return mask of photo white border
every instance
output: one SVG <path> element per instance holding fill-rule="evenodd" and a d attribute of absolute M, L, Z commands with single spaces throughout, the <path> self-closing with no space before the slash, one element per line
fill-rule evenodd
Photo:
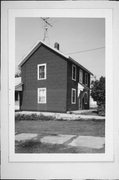
<path fill-rule="evenodd" d="M 88 1 L 68 1 L 58 2 L 52 1 L 46 2 L 42 2 L 22 1 L 24 2 L 16 1 L 12 2 L 8 1 L 3 1 L 5 2 L 1 2 L 1 58 L 1 179 L 61 179 L 119 179 L 119 120 L 119 115 L 118 111 L 119 107 L 119 65 L 119 20 L 119 2 L 111 2 L 107 1 L 107 2 L 98 1 L 94 2 Z M 83 164 L 80 160 L 80 162 L 46 162 L 42 163 L 38 162 L 9 162 L 9 132 L 8 125 L 9 121 L 8 110 L 9 105 L 8 102 L 8 10 L 11 9 L 43 9 L 47 7 L 47 8 L 54 8 L 65 9 L 63 8 L 72 9 L 107 9 L 112 10 L 112 17 L 113 21 L 112 30 L 112 35 L 113 43 L 112 41 L 113 55 L 113 64 L 112 68 L 113 74 L 113 85 L 110 87 L 113 88 L 113 100 L 112 104 L 113 110 L 113 135 L 114 139 L 113 144 L 113 161 L 101 162 L 98 161 L 92 162 L 92 160 L 89 162 L 83 161 Z"/>
<path fill-rule="evenodd" d="M 19 162 L 31 162 L 36 161 L 34 162 L 51 161 L 49 162 L 62 161 L 112 161 L 113 159 L 113 109 L 112 105 L 113 101 L 113 89 L 111 88 L 113 83 L 112 60 L 112 10 L 110 9 L 80 9 L 80 11 L 77 9 L 39 9 L 29 9 L 16 9 L 12 10 L 9 10 L 8 15 L 9 27 L 9 136 L 10 154 L 9 158 L 10 162 L 14 161 Z M 106 109 L 105 132 L 105 153 L 90 153 L 92 154 L 87 153 L 71 154 L 67 153 L 63 154 L 48 153 L 36 154 L 26 154 L 15 153 L 15 140 L 14 142 L 15 137 L 14 135 L 15 129 L 15 125 L 13 120 L 15 116 L 14 111 L 14 89 L 15 59 L 15 18 L 18 17 L 59 17 L 88 18 L 105 18 L 105 52 L 106 56 L 105 60 L 106 70 Z"/>

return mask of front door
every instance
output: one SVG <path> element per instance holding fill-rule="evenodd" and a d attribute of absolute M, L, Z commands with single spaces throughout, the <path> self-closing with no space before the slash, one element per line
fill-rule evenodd
<path fill-rule="evenodd" d="M 80 93 L 78 98 L 79 102 L 78 100 L 79 104 L 79 109 L 80 111 L 83 107 L 82 98 L 83 100 L 83 91 L 80 91 Z"/>
<path fill-rule="evenodd" d="M 88 98 L 89 100 L 88 96 L 88 92 L 86 91 L 81 91 L 79 97 L 79 109 L 83 110 L 84 109 L 89 109 L 89 103 Z"/>

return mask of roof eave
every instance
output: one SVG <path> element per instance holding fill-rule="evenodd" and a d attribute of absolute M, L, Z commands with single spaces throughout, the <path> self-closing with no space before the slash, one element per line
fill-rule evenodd
<path fill-rule="evenodd" d="M 33 53 L 39 48 L 42 44 L 55 52 L 64 57 L 67 59 L 70 57 L 68 56 L 63 54 L 63 53 L 56 49 L 52 47 L 51 47 L 43 42 L 41 41 L 39 42 L 37 42 L 32 48 L 29 52 L 30 53 L 26 53 L 29 55 L 24 56 L 23 60 L 18 64 L 18 67 L 21 68 L 21 67 Z"/>
<path fill-rule="evenodd" d="M 52 47 L 51 47 L 43 42 L 42 41 L 35 43 L 35 44 L 29 52 L 28 54 L 27 52 L 27 54 L 19 64 L 18 67 L 21 68 L 21 67 L 28 59 L 41 45 L 42 44 L 50 49 L 58 54 L 62 56 L 66 59 L 71 61 L 77 65 L 79 66 L 90 74 L 93 75 L 93 73 L 92 73 L 80 64 L 72 58 L 70 56 L 66 55 L 63 54 L 63 53 L 56 49 Z"/>
<path fill-rule="evenodd" d="M 22 61 L 18 64 L 18 66 L 20 69 L 21 67 L 27 60 L 37 49 L 39 46 L 40 48 L 41 42 L 39 42 L 35 43 L 35 45 L 31 48 L 33 49 L 29 49 L 31 50 L 26 54 L 28 55 L 25 55 L 22 59 L 24 60 L 20 60 Z"/>
<path fill-rule="evenodd" d="M 69 60 L 73 61 L 75 64 L 79 66 L 86 71 L 91 75 L 93 76 L 93 73 L 91 72 L 83 66 L 76 61 L 72 58 L 69 56 Z"/>

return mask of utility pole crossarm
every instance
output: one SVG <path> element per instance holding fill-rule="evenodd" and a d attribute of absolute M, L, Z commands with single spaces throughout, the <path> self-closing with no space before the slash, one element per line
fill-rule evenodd
<path fill-rule="evenodd" d="M 48 36 L 48 27 L 52 27 L 52 23 L 51 25 L 48 21 L 49 17 L 44 17 L 46 18 L 41 17 L 42 21 L 43 19 L 44 25 L 44 34 L 43 41 L 46 41 L 46 38 L 48 40 L 49 39 Z"/>
<path fill-rule="evenodd" d="M 51 27 L 53 26 L 46 20 L 50 18 L 43 18 L 41 17 L 42 20 Z"/>

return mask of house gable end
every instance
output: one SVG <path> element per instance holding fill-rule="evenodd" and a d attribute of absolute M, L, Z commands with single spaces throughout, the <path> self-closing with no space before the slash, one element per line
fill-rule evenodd
<path fill-rule="evenodd" d="M 32 55 L 41 47 L 42 47 L 42 46 L 46 48 L 52 52 L 60 56 L 65 60 L 69 59 L 68 58 L 68 56 L 66 56 L 58 50 L 54 48 L 52 48 L 44 43 L 41 42 L 39 43 L 33 48 L 32 49 L 23 59 L 19 64 L 18 66 L 20 67 L 24 65 L 23 64 L 27 62 Z"/>
<path fill-rule="evenodd" d="M 55 48 L 50 47 L 50 46 L 45 44 L 45 43 L 41 41 L 42 42 L 37 43 L 27 55 L 28 56 L 24 56 L 26 57 L 20 62 L 21 63 L 17 66 L 21 67 L 24 63 L 28 61 L 31 56 L 42 46 L 43 46 L 52 52 L 62 57 L 64 60 L 69 61 L 70 61 L 76 65 L 80 67 L 84 70 L 88 72 L 87 73 L 91 74 L 92 75 L 93 75 L 90 71 L 76 61 L 72 58 L 69 56 L 64 55 L 64 54 Z"/>
<path fill-rule="evenodd" d="M 65 57 L 60 54 L 59 54 L 48 47 L 43 44 L 42 44 L 38 47 L 31 53 L 26 57 L 27 59 L 22 61 L 24 61 L 21 66 L 20 64 L 19 67 L 20 65 L 22 69 L 22 66 L 27 63 L 32 56 L 36 54 L 34 53 L 38 53 L 36 52 L 42 49 L 40 48 L 43 48 L 48 51 L 49 51 L 49 52 L 52 56 L 52 53 L 57 56 L 61 57 L 61 59 L 67 61 L 66 57 Z"/>

